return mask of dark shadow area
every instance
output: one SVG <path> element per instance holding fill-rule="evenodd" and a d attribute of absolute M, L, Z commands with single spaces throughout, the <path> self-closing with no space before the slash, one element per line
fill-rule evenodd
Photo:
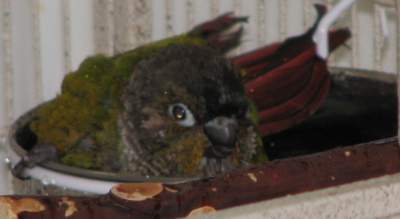
<path fill-rule="evenodd" d="M 336 69 L 332 75 L 332 85 L 330 93 L 323 107 L 313 116 L 305 122 L 287 131 L 271 136 L 269 136 L 264 139 L 266 151 L 271 160 L 316 153 L 334 148 L 368 142 L 369 141 L 395 136 L 397 131 L 397 113 L 396 80 L 394 75 L 387 75 L 375 72 L 361 71 L 358 72 Z"/>
<path fill-rule="evenodd" d="M 16 141 L 18 144 L 19 145 L 23 147 L 23 149 L 28 151 L 34 147 L 37 143 L 38 140 L 36 134 L 29 128 L 30 123 L 28 123 L 21 128 L 16 130 Z"/>

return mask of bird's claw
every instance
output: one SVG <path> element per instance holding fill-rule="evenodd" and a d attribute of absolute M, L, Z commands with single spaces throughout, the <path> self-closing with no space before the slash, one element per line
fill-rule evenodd
<path fill-rule="evenodd" d="M 29 166 L 23 157 L 15 166 L 11 168 L 11 172 L 14 177 L 19 179 L 22 180 L 26 180 L 30 179 L 30 177 L 26 175 L 25 171 L 28 166 Z"/>
<path fill-rule="evenodd" d="M 200 166 L 203 171 L 205 177 L 212 177 L 217 175 L 228 171 L 233 169 L 234 167 L 232 163 L 231 163 L 229 159 L 223 159 L 207 157 L 204 157 L 201 162 L 201 164 Z"/>

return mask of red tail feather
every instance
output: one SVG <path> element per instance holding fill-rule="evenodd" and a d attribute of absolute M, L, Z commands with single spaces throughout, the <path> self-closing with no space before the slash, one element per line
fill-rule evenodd
<path fill-rule="evenodd" d="M 330 83 L 329 74 L 325 60 L 320 59 L 316 54 L 315 44 L 312 40 L 313 33 L 318 22 L 311 29 L 301 36 L 290 38 L 282 43 L 276 43 L 236 57 L 232 58 L 233 64 L 245 71 L 245 75 L 243 79 L 247 95 L 256 105 L 260 113 L 260 131 L 263 136 L 282 131 L 301 122 L 306 119 L 320 107 L 328 94 Z M 341 29 L 330 32 L 330 50 L 332 51 L 341 45 L 350 37 L 350 33 L 348 29 Z"/>
<path fill-rule="evenodd" d="M 231 59 L 234 65 L 242 67 L 242 68 L 247 67 L 252 63 L 260 59 L 260 57 L 267 57 L 273 55 L 276 51 L 281 45 L 281 43 L 273 43 L 275 44 L 265 46 L 265 47 L 257 49 L 257 50 L 242 54 L 238 56 Z"/>
<path fill-rule="evenodd" d="M 295 125 L 303 121 L 311 116 L 322 104 L 329 91 L 330 86 L 330 82 L 329 78 L 325 78 L 325 79 L 319 82 L 320 84 L 318 91 L 314 93 L 314 97 L 313 95 L 307 102 L 299 103 L 303 104 L 302 109 L 297 112 L 291 115 L 286 116 L 274 121 L 266 121 L 262 122 L 259 126 L 259 130 L 262 135 L 265 136 L 272 134 L 277 133 Z M 316 72 L 327 72 L 326 66 L 324 62 L 320 62 L 315 64 L 316 65 L 313 71 Z M 263 113 L 266 114 L 266 112 Z"/>
<path fill-rule="evenodd" d="M 314 43 L 312 37 L 321 19 L 326 12 L 326 8 L 321 5 L 316 5 L 318 16 L 316 21 L 312 27 L 302 35 L 290 38 L 281 43 L 275 43 L 238 56 L 231 59 L 233 65 L 245 71 L 245 73 L 242 79 L 248 96 L 255 104 L 260 112 L 261 122 L 259 129 L 263 135 L 267 135 L 279 132 L 301 122 L 306 119 L 320 107 L 326 97 L 329 90 L 330 83 L 329 74 L 325 61 L 317 57 Z M 239 44 L 243 29 L 239 29 L 230 33 L 227 30 L 235 24 L 246 21 L 247 17 L 235 17 L 232 13 L 228 13 L 208 22 L 201 24 L 188 33 L 201 37 L 208 41 L 211 46 L 223 52 L 225 52 Z M 350 31 L 346 29 L 331 31 L 329 38 L 331 52 L 345 42 L 350 36 Z"/>
<path fill-rule="evenodd" d="M 245 86 L 248 97 L 254 101 L 258 107 L 262 109 L 265 107 L 269 106 L 271 102 L 275 102 L 275 98 L 281 96 L 282 92 L 293 87 L 298 87 L 298 84 L 305 80 L 309 79 L 310 72 L 305 69 L 304 71 L 300 71 L 315 55 L 315 51 L 312 47 L 311 49 L 305 51 L 301 54 L 295 58 L 280 66 L 246 83 Z M 277 93 L 278 90 L 281 93 Z"/>

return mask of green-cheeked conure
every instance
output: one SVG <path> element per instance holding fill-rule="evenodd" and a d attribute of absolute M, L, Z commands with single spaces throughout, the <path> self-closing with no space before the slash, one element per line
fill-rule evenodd
<path fill-rule="evenodd" d="M 225 53 L 239 44 L 243 29 L 229 30 L 233 25 L 246 21 L 245 17 L 236 17 L 229 13 L 202 24 L 184 34 L 142 46 L 133 50 L 110 57 L 99 55 L 87 58 L 76 71 L 69 74 L 64 78 L 60 94 L 54 99 L 40 106 L 30 126 L 38 141 L 31 153 L 23 159 L 15 172 L 20 172 L 20 167 L 54 158 L 65 164 L 83 168 L 124 173 L 141 176 L 210 176 L 236 168 L 257 164 L 266 161 L 267 157 L 263 150 L 261 137 L 284 130 L 304 120 L 317 110 L 324 100 L 329 89 L 329 74 L 325 61 L 317 57 L 312 35 L 326 9 L 322 6 L 316 6 L 319 15 L 315 25 L 302 35 L 234 57 L 226 58 Z M 336 48 L 349 37 L 349 30 L 333 30 L 330 35 L 331 49 Z"/>

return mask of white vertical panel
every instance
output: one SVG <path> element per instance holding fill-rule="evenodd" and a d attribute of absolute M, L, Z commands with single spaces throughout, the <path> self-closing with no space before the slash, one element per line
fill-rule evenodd
<path fill-rule="evenodd" d="M 39 0 L 35 0 L 33 1 L 32 2 L 32 28 L 33 50 L 33 60 L 35 68 L 34 71 L 35 87 L 35 91 L 36 103 L 39 103 L 43 101 L 43 79 L 42 75 L 41 56 L 40 34 L 40 22 L 39 18 L 40 10 L 40 4 Z"/>
<path fill-rule="evenodd" d="M 379 12 L 381 8 L 380 6 L 375 4 L 373 10 L 373 15 L 374 21 L 373 25 L 374 45 L 374 68 L 382 70 L 382 53 L 384 45 L 382 33 L 380 32 L 380 28 L 381 26 Z"/>
<path fill-rule="evenodd" d="M 257 23 L 257 17 L 254 15 L 257 15 L 257 8 L 258 4 L 257 0 L 248 0 L 246 1 L 242 1 L 241 9 L 240 14 L 243 15 L 248 16 L 248 23 L 244 25 L 244 27 L 245 33 L 242 39 L 241 49 L 242 48 L 241 52 L 245 52 L 255 48 L 258 44 L 257 35 L 257 28 L 258 30 Z"/>
<path fill-rule="evenodd" d="M 358 24 L 359 28 L 358 39 L 358 47 L 363 49 L 358 53 L 359 61 L 357 66 L 369 69 L 373 69 L 374 65 L 373 66 L 374 60 L 374 45 L 373 24 L 374 20 L 372 14 L 373 16 L 372 3 L 374 2 L 363 1 L 363 4 L 358 4 Z"/>
<path fill-rule="evenodd" d="M 219 15 L 219 0 L 210 0 L 210 11 L 211 17 L 215 17 Z"/>
<path fill-rule="evenodd" d="M 287 12 L 288 16 L 287 21 L 288 22 L 287 27 L 288 28 L 287 33 L 289 36 L 298 35 L 304 32 L 304 22 L 305 24 L 304 17 L 304 13 L 303 8 L 304 0 L 288 0 L 288 5 Z"/>
<path fill-rule="evenodd" d="M 274 42 L 278 40 L 280 35 L 279 34 L 279 9 L 279 4 L 280 0 L 268 0 L 266 3 L 266 19 L 267 31 L 267 35 L 268 43 Z"/>
<path fill-rule="evenodd" d="M 14 119 L 36 104 L 35 97 L 35 71 L 33 47 L 33 38 L 32 5 L 33 1 L 17 0 L 13 0 L 11 3 L 12 37 L 12 48 L 13 82 L 14 106 L 13 104 L 14 112 Z"/>
<path fill-rule="evenodd" d="M 166 24 L 167 26 L 166 17 L 166 9 L 165 11 L 166 5 L 166 1 L 152 0 L 152 12 L 153 10 L 152 16 L 153 14 L 152 21 L 152 40 L 158 40 L 163 39 L 166 35 Z"/>
<path fill-rule="evenodd" d="M 62 19 L 63 45 L 64 65 L 64 73 L 68 73 L 71 72 L 72 68 L 71 49 L 71 27 L 70 4 L 70 0 L 61 0 L 62 2 L 61 11 L 62 9 L 62 13 L 61 15 Z"/>
<path fill-rule="evenodd" d="M 73 70 L 77 68 L 84 58 L 94 53 L 94 35 L 93 26 L 94 28 L 93 19 L 93 0 L 84 0 L 86 1 L 78 0 L 69 0 L 70 11 L 70 40 L 71 62 Z"/>
<path fill-rule="evenodd" d="M 171 0 L 172 2 L 170 14 L 171 16 L 171 22 L 172 27 L 173 35 L 182 33 L 186 31 L 192 26 L 189 24 L 193 22 L 193 15 L 187 13 L 188 8 L 188 4 L 190 9 L 190 7 L 193 7 L 189 5 L 193 2 L 182 0 Z"/>
<path fill-rule="evenodd" d="M 382 54 L 382 63 L 383 71 L 390 72 L 394 73 L 397 72 L 397 67 L 399 64 L 397 61 L 397 49 L 398 45 L 397 45 L 399 37 L 397 34 L 397 29 L 396 22 L 399 18 L 399 15 L 396 14 L 394 10 L 392 11 L 388 11 L 388 20 L 389 32 L 389 36 L 388 40 L 385 45 Z"/>
<path fill-rule="evenodd" d="M 116 53 L 120 53 L 125 51 L 133 46 L 133 42 L 130 27 L 129 16 L 131 8 L 131 5 L 129 0 L 118 0 L 114 1 L 114 24 L 113 22 L 114 28 L 114 52 Z"/>
<path fill-rule="evenodd" d="M 3 20 L 4 14 L 4 2 L 1 0 L 0 3 L 0 31 L 1 35 L 0 42 L 0 130 L 3 130 L 7 122 L 7 117 L 6 112 L 7 114 L 6 105 L 6 95 L 5 91 L 6 91 L 5 81 L 6 77 L 5 78 L 4 59 L 4 45 L 3 40 L 4 42 L 4 36 L 5 32 L 4 31 L 3 24 L 4 18 Z M 3 135 L 6 133 L 2 133 Z M 1 131 L 4 132 L 6 131 Z"/>
<path fill-rule="evenodd" d="M 359 45 L 358 47 L 359 39 L 359 33 L 358 8 L 358 4 L 355 4 L 351 9 L 351 28 L 352 36 L 350 40 L 351 40 L 351 67 L 353 67 L 355 68 L 359 66 Z"/>
<path fill-rule="evenodd" d="M 190 29 L 194 24 L 195 26 L 195 16 L 196 18 L 195 11 L 195 0 L 186 0 L 186 9 L 185 7 L 186 15 L 186 29 Z"/>
<path fill-rule="evenodd" d="M 205 21 L 211 18 L 211 5 L 210 1 L 213 1 L 211 0 L 200 0 L 202 1 L 195 0 L 194 2 L 193 0 L 194 8 L 194 24 L 197 24 Z"/>
<path fill-rule="evenodd" d="M 225 13 L 234 11 L 234 7 L 233 0 L 219 0 L 219 12 L 221 13 Z"/>
<path fill-rule="evenodd" d="M 279 26 L 279 38 L 281 41 L 285 39 L 288 35 L 288 16 L 289 16 L 288 12 L 289 4 L 288 0 L 280 0 L 279 3 L 279 9 L 278 7 L 279 14 L 278 18 Z"/>
<path fill-rule="evenodd" d="M 306 29 L 312 25 L 314 20 L 315 15 L 314 17 L 313 5 L 313 1 L 311 0 L 303 0 L 303 12 L 304 16 L 303 21 L 304 19 L 304 25 L 305 29 Z"/>
<path fill-rule="evenodd" d="M 13 118 L 13 113 L 14 109 L 13 108 L 14 104 L 13 103 L 14 99 L 13 90 L 13 76 L 12 53 L 12 35 L 11 4 L 11 0 L 2 0 L 2 25 L 3 31 L 2 35 L 3 49 L 3 61 L 2 59 L 3 67 L 3 76 L 2 93 L 4 97 L 4 102 L 3 108 L 5 112 L 5 122 L 4 126 L 8 126 L 12 122 Z"/>
<path fill-rule="evenodd" d="M 110 55 L 114 54 L 114 0 L 93 0 L 93 21 L 94 23 L 93 27 L 94 37 L 93 35 L 94 41 L 95 53 Z"/>
<path fill-rule="evenodd" d="M 114 2 L 114 32 L 115 30 L 114 38 L 115 42 L 114 43 L 115 52 L 118 53 L 130 50 L 150 40 L 151 36 L 151 16 L 151 1 L 141 0 L 129 1 L 131 0 L 119 0 Z"/>
<path fill-rule="evenodd" d="M 132 49 L 136 47 L 140 46 L 151 41 L 152 30 L 151 26 L 152 22 L 152 11 L 151 9 L 152 5 L 152 1 L 144 0 L 136 0 L 131 3 L 132 5 L 132 9 L 129 15 L 129 27 L 132 32 L 131 36 L 133 40 L 133 47 L 127 49 Z"/>
<path fill-rule="evenodd" d="M 0 123 L 0 160 L 2 161 L 5 159 L 6 153 L 8 149 L 4 148 L 6 145 L 6 141 L 5 139 L 8 125 L 11 123 L 12 119 L 13 98 L 12 79 L 12 53 L 11 55 L 12 45 L 11 10 L 11 0 L 0 0 L 0 20 L 1 32 L 0 45 L 1 53 L 0 51 L 1 63 L 0 65 L 1 69 L 0 71 L 1 75 L 0 79 L 1 99 L 0 106 L 2 114 L 0 117 L 2 123 Z M 5 162 L 0 162 L 0 175 L 1 179 L 0 188 L 0 194 L 9 194 L 12 192 L 11 181 L 11 177 L 6 165 Z"/>
<path fill-rule="evenodd" d="M 61 0 L 40 0 L 40 7 L 39 22 L 40 36 L 41 58 L 43 81 L 43 96 L 45 100 L 53 98 L 59 91 L 62 80 L 65 73 L 64 66 L 64 57 L 63 50 L 64 52 L 63 39 L 63 29 L 62 12 L 62 4 Z"/>
<path fill-rule="evenodd" d="M 166 27 L 166 36 L 170 36 L 175 35 L 175 30 L 173 29 L 174 25 L 175 27 L 173 17 L 174 6 L 175 2 L 173 1 L 165 1 L 165 10 L 162 11 L 165 13 Z"/>
<path fill-rule="evenodd" d="M 256 22 L 257 40 L 257 44 L 261 46 L 261 45 L 265 45 L 267 40 L 266 37 L 266 21 L 265 16 L 266 12 L 265 3 L 266 0 L 257 0 L 257 4 L 256 8 L 257 12 L 256 15 Z"/>

